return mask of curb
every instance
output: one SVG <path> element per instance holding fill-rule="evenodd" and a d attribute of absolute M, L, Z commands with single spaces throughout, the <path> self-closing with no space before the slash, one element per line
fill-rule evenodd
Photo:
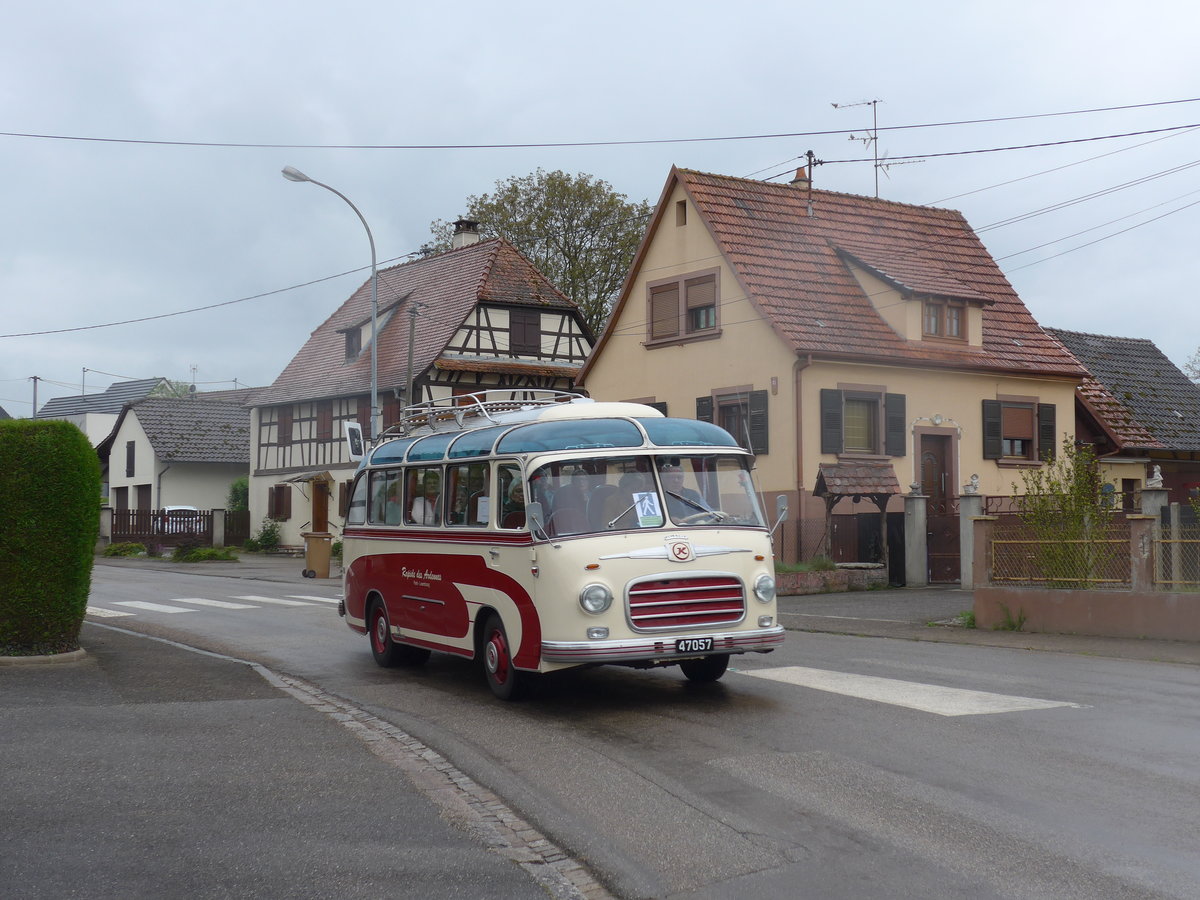
<path fill-rule="evenodd" d="M 86 650 L 81 648 L 77 650 L 59 654 L 28 656 L 0 656 L 0 667 L 10 667 L 21 666 L 67 664 L 83 660 L 87 655 Z"/>

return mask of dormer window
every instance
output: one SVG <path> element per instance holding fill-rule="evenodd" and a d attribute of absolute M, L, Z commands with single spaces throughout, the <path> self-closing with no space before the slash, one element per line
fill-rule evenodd
<path fill-rule="evenodd" d="M 362 333 L 360 328 L 352 328 L 344 331 L 345 345 L 345 361 L 349 362 L 357 358 L 362 348 Z"/>
<path fill-rule="evenodd" d="M 964 304 L 939 298 L 928 297 L 923 300 L 923 332 L 926 337 L 937 337 L 958 340 L 965 340 L 966 336 Z"/>

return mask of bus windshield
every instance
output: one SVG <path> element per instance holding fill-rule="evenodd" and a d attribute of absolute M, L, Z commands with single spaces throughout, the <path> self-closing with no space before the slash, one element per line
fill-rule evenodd
<path fill-rule="evenodd" d="M 744 456 L 711 454 L 688 455 L 666 454 L 658 456 L 585 456 L 548 463 L 530 472 L 529 499 L 542 505 L 547 533 L 550 537 L 608 531 L 682 526 L 701 527 L 753 526 L 766 527 Z"/>

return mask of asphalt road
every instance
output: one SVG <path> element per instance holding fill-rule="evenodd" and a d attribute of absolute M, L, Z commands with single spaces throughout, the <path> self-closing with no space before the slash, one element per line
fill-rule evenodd
<path fill-rule="evenodd" d="M 204 726 L 202 762 L 175 777 L 181 786 L 200 774 L 212 782 L 255 741 L 273 755 L 277 734 L 287 763 L 263 770 L 263 781 L 279 783 L 283 806 L 327 783 L 338 795 L 326 825 L 319 806 L 300 809 L 305 830 L 346 827 L 363 807 L 371 824 L 343 849 L 400 873 L 427 848 L 429 896 L 489 896 L 437 878 L 433 843 L 481 833 L 437 803 L 468 784 L 499 795 L 491 808 L 517 817 L 555 849 L 516 871 L 530 888 L 537 871 L 572 872 L 597 897 L 604 891 L 579 874 L 588 870 L 620 897 L 1192 897 L 1200 895 L 1200 850 L 1194 842 L 1200 785 L 1194 770 L 1200 668 L 1154 660 L 1195 657 L 1196 647 L 1001 633 L 980 634 L 939 624 L 971 605 L 963 591 L 887 592 L 788 599 L 782 615 L 792 632 L 783 651 L 743 658 L 718 686 L 691 686 L 674 671 L 591 670 L 543 680 L 528 703 L 494 702 L 473 665 L 437 655 L 420 671 L 376 669 L 363 639 L 350 633 L 331 610 L 337 582 L 313 583 L 283 570 L 235 580 L 173 571 L 99 567 L 93 597 L 99 613 L 91 621 L 177 639 L 258 662 L 283 678 L 292 695 L 208 697 L 231 727 Z M 297 783 L 309 736 L 346 728 L 337 715 L 384 723 L 461 773 L 450 779 L 371 754 L 358 779 L 364 741 L 354 736 L 320 760 L 311 782 Z M 207 835 L 227 827 L 259 862 L 247 870 L 248 885 L 303 860 L 267 823 L 287 820 L 287 808 L 240 820 L 237 804 L 196 802 L 190 841 L 202 852 Z M 31 749 L 55 764 L 0 776 L 3 797 L 56 792 L 39 784 L 70 759 L 54 755 L 72 744 L 72 702 L 53 732 Z M 100 741 L 103 779 L 69 779 L 61 797 L 96 794 L 94 823 L 106 791 L 132 789 L 154 766 L 142 765 L 118 779 L 121 746 Z M 11 674 L 0 668 L 0 734 L 38 734 L 39 711 L 63 700 L 37 691 L 14 705 Z M 141 857 L 147 874 L 197 872 L 200 884 L 220 884 L 218 866 L 162 863 L 151 818 L 127 830 L 156 850 Z M 95 718 L 125 716 L 138 690 L 156 690 L 153 662 L 147 659 Z M 393 793 L 407 818 L 412 790 L 431 816 L 414 818 L 412 831 L 387 822 Z M 476 849 L 481 883 L 498 855 L 511 875 L 518 845 Z M 388 877 L 367 867 L 361 889 L 328 882 L 350 896 L 366 896 Z M 17 845 L 30 857 L 56 817 L 49 816 Z M 314 854 L 308 869 L 330 879 L 337 854 Z M 256 709 L 299 717 L 300 728 L 278 729 Z M 172 726 L 176 747 L 191 725 L 163 715 L 154 728 Z M 84 861 L 108 863 L 79 830 Z M 0 816 L 35 804 L 0 799 Z M 315 706 L 296 703 L 311 688 L 321 693 Z M 165 765 L 188 757 L 163 752 L 151 757 Z M 302 727 L 323 703 L 320 729 Z M 143 754 L 155 743 L 149 731 L 136 739 Z M 428 838 L 430 847 L 406 845 L 409 833 Z M 156 604 L 189 612 L 162 612 L 129 604 Z"/>

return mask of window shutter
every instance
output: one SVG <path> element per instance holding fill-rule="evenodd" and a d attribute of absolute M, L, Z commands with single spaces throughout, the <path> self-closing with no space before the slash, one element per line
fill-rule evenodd
<path fill-rule="evenodd" d="M 983 459 L 999 459 L 1003 457 L 1002 406 L 999 400 L 982 400 L 983 431 Z"/>
<path fill-rule="evenodd" d="M 385 429 L 390 425 L 397 423 L 400 418 L 400 402 L 398 398 L 394 396 L 384 398 L 382 405 L 383 409 L 382 411 L 383 419 L 382 425 Z"/>
<path fill-rule="evenodd" d="M 338 488 L 338 505 L 339 515 L 345 520 L 348 510 L 351 481 L 344 481 L 339 483 Z"/>
<path fill-rule="evenodd" d="M 887 393 L 885 397 L 885 455 L 896 457 L 902 457 L 906 455 L 907 422 L 906 417 L 906 395 Z"/>
<path fill-rule="evenodd" d="M 333 416 L 332 401 L 326 400 L 317 403 L 316 409 L 317 432 L 316 436 L 318 440 L 331 440 L 333 436 L 332 428 Z"/>
<path fill-rule="evenodd" d="M 713 398 L 710 396 L 696 398 L 696 419 L 702 421 L 711 423 L 714 421 L 713 414 Z"/>
<path fill-rule="evenodd" d="M 764 390 L 750 391 L 749 398 L 749 436 L 751 452 L 757 455 L 768 453 L 769 448 L 768 407 L 768 392 Z"/>
<path fill-rule="evenodd" d="M 679 331 L 679 290 L 678 283 L 651 290 L 650 306 L 651 328 L 651 339 L 669 338 L 677 335 Z"/>
<path fill-rule="evenodd" d="M 293 411 L 291 406 L 283 406 L 278 408 L 277 413 L 277 445 L 282 446 L 288 446 L 292 443 L 293 425 Z"/>
<path fill-rule="evenodd" d="M 668 416 L 668 404 L 664 401 L 658 401 L 652 402 L 646 404 L 662 413 L 664 416 Z"/>
<path fill-rule="evenodd" d="M 371 435 L 371 399 L 368 395 L 357 399 L 356 415 L 356 419 L 363 430 L 364 435 Z"/>
<path fill-rule="evenodd" d="M 687 309 L 714 305 L 716 300 L 715 287 L 715 276 L 709 276 L 685 282 Z"/>
<path fill-rule="evenodd" d="M 1040 460 L 1049 461 L 1054 459 L 1058 437 L 1056 423 L 1056 408 L 1054 404 L 1038 404 L 1037 408 L 1038 424 L 1038 453 Z"/>
<path fill-rule="evenodd" d="M 822 453 L 840 454 L 843 450 L 843 442 L 842 391 L 834 389 L 821 389 L 820 394 L 820 436 Z"/>

